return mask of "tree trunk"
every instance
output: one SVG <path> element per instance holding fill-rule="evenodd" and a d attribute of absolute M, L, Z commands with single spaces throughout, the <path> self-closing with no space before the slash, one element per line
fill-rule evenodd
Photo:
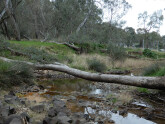
<path fill-rule="evenodd" d="M 126 85 L 141 87 L 153 89 L 165 90 L 165 77 L 149 77 L 127 76 L 115 75 L 103 74 L 93 73 L 82 71 L 77 69 L 71 68 L 65 65 L 59 63 L 49 64 L 35 64 L 30 62 L 14 60 L 9 59 L 2 57 L 0 57 L 0 60 L 7 62 L 17 62 L 27 64 L 33 67 L 37 70 L 50 70 L 62 72 L 84 79 L 92 81 L 102 82 L 111 83 Z"/>
<path fill-rule="evenodd" d="M 90 7 L 89 11 L 83 21 L 78 27 L 76 31 L 77 35 L 78 34 L 80 30 L 86 23 L 92 11 Z"/>
<path fill-rule="evenodd" d="M 7 26 L 7 22 L 4 20 L 3 22 L 5 33 L 9 40 L 11 39 L 9 34 Z"/>
<path fill-rule="evenodd" d="M 21 40 L 20 35 L 20 33 L 18 25 L 15 18 L 14 19 L 14 15 L 12 11 L 10 10 L 13 8 L 11 0 L 9 0 L 10 6 L 10 8 L 7 3 L 6 8 L 7 10 L 6 11 L 7 13 L 10 17 L 12 23 L 13 29 L 14 27 L 14 31 L 16 38 L 16 40 L 20 41 Z"/>

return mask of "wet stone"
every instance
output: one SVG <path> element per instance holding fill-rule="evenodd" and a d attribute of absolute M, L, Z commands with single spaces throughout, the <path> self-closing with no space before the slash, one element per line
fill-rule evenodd
<path fill-rule="evenodd" d="M 123 116 L 127 114 L 128 112 L 128 110 L 126 109 L 119 111 L 119 115 L 122 115 Z"/>
<path fill-rule="evenodd" d="M 73 120 L 66 116 L 58 116 L 57 121 L 58 119 L 58 123 L 63 124 L 70 124 L 74 121 Z"/>
<path fill-rule="evenodd" d="M 44 111 L 45 109 L 45 105 L 38 105 L 31 107 L 31 110 L 35 112 L 40 113 Z"/>
<path fill-rule="evenodd" d="M 113 110 L 110 112 L 117 113 L 117 110 Z"/>
<path fill-rule="evenodd" d="M 57 116 L 57 112 L 54 108 L 50 108 L 48 112 L 48 116 L 50 117 L 54 117 Z"/>
<path fill-rule="evenodd" d="M 22 120 L 17 118 L 15 118 L 8 124 L 24 124 Z"/>

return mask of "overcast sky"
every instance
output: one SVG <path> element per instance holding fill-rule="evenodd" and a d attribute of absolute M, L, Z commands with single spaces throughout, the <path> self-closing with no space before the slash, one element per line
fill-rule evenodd
<path fill-rule="evenodd" d="M 128 2 L 132 5 L 132 7 L 127 14 L 127 15 L 122 18 L 127 21 L 126 26 L 128 26 L 132 27 L 136 29 L 138 28 L 138 14 L 140 13 L 144 13 L 142 12 L 146 11 L 150 14 L 154 13 L 153 12 L 161 9 L 164 10 L 165 6 L 165 0 L 125 0 Z M 161 35 L 165 35 L 165 19 L 164 20 L 164 25 L 162 25 L 160 29 L 160 33 Z M 106 15 L 107 11 L 105 9 L 104 14 L 105 19 L 107 15 L 107 13 Z M 163 14 L 165 18 L 165 16 L 165 11 L 163 11 Z"/>

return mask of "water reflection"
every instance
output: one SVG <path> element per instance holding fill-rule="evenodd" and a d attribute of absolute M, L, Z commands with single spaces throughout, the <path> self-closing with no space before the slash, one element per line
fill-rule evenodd
<path fill-rule="evenodd" d="M 116 114 L 111 112 L 112 111 L 107 111 L 103 110 L 99 111 L 98 112 L 90 107 L 87 107 L 85 110 L 85 114 L 89 114 L 87 113 L 94 114 L 98 114 L 103 116 L 108 117 L 112 120 L 115 121 L 115 124 L 157 124 L 153 122 L 145 119 L 143 118 L 141 118 L 134 114 L 130 113 L 129 113 L 125 116 L 123 116 L 119 115 L 119 112 L 117 113 Z"/>

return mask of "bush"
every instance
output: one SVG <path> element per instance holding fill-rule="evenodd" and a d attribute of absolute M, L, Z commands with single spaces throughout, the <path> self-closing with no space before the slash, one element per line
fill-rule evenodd
<path fill-rule="evenodd" d="M 71 36 L 67 39 L 76 45 L 81 48 L 81 52 L 85 53 L 98 52 L 99 52 L 99 49 L 104 49 L 105 47 L 105 45 L 101 44 L 100 43 L 95 41 L 88 35 L 81 34 L 77 34 L 73 33 L 75 34 L 69 35 Z"/>
<path fill-rule="evenodd" d="M 26 53 L 30 58 L 31 59 L 41 63 L 51 63 L 55 61 L 57 61 L 56 57 L 50 54 L 43 50 L 37 49 L 34 47 L 26 47 L 28 48 L 21 49 L 20 52 Z"/>
<path fill-rule="evenodd" d="M 93 70 L 97 72 L 103 72 L 107 69 L 106 65 L 95 58 L 94 59 L 88 60 L 88 68 L 91 70 Z"/>
<path fill-rule="evenodd" d="M 145 76 L 164 76 L 165 74 L 165 64 L 163 63 L 156 63 L 158 64 L 153 64 L 149 66 L 144 69 L 143 74 Z"/>
<path fill-rule="evenodd" d="M 145 57 L 152 58 L 156 58 L 156 53 L 155 53 L 149 49 L 145 49 L 143 52 L 143 54 Z"/>
<path fill-rule="evenodd" d="M 0 85 L 3 87 L 9 87 L 19 85 L 22 83 L 32 83 L 34 78 L 33 74 L 33 70 L 28 66 L 24 64 L 20 63 L 12 63 L 14 64 L 3 62 L 4 61 L 0 61 Z"/>
<path fill-rule="evenodd" d="M 115 44 L 110 43 L 109 45 L 108 43 L 107 51 L 112 61 L 111 61 L 114 68 L 115 64 L 114 66 L 115 61 L 121 61 L 121 62 L 125 61 L 125 60 L 127 56 L 125 49 L 123 47 L 114 45 Z"/>

